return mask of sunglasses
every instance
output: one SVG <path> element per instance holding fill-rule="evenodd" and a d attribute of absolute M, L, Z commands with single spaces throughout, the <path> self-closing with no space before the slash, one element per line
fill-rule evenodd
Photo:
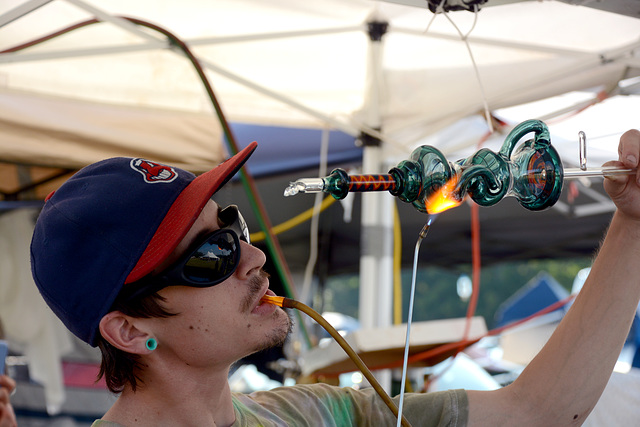
<path fill-rule="evenodd" d="M 205 235 L 195 241 L 187 251 L 175 262 L 160 274 L 149 276 L 139 281 L 135 291 L 126 298 L 130 299 L 151 294 L 169 286 L 181 285 L 201 288 L 214 286 L 224 281 L 234 273 L 239 263 L 241 253 L 240 246 L 240 239 L 250 244 L 249 231 L 245 221 L 236 205 L 231 205 L 219 211 L 218 216 L 221 224 L 221 228 Z"/>

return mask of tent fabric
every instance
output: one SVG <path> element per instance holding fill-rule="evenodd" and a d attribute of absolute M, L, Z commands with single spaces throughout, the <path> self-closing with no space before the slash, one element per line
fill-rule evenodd
<path fill-rule="evenodd" d="M 223 147 L 219 142 L 221 137 L 220 125 L 216 118 L 205 114 L 190 114 L 154 109 L 142 109 L 24 93 L 12 91 L 0 91 L 0 126 L 3 136 L 0 140 L 0 159 L 5 162 L 73 169 L 77 169 L 108 157 L 124 156 L 139 157 L 171 164 L 197 172 L 203 172 L 221 162 L 225 155 Z"/>
<path fill-rule="evenodd" d="M 634 53 L 639 47 L 640 29 L 635 18 L 554 2 L 525 2 L 481 9 L 473 26 L 474 14 L 466 12 L 450 16 L 463 33 L 474 27 L 469 39 L 483 89 L 478 83 L 469 53 L 454 27 L 442 15 L 425 31 L 433 15 L 428 10 L 404 5 L 358 0 L 325 0 L 304 6 L 289 0 L 262 2 L 254 0 L 205 2 L 193 0 L 178 3 L 167 1 L 144 2 L 91 0 L 70 2 L 54 1 L 4 26 L 0 49 L 26 42 L 97 15 L 113 21 L 92 25 L 19 52 L 0 54 L 0 81 L 4 88 L 137 107 L 158 108 L 210 114 L 212 110 L 192 66 L 180 55 L 166 48 L 168 42 L 157 34 L 129 25 L 113 16 L 134 16 L 165 27 L 186 41 L 200 60 L 230 121 L 303 127 L 331 125 L 355 136 L 369 125 L 365 114 L 373 101 L 368 88 L 369 71 L 367 21 L 378 20 L 390 23 L 382 45 L 382 69 L 375 74 L 380 92 L 381 136 L 386 143 L 383 148 L 405 157 L 421 138 L 483 108 L 483 91 L 492 110 L 566 92 L 598 86 L 610 91 L 621 78 L 636 76 L 640 71 Z M 12 10 L 15 2 L 0 4 L 0 14 Z M 125 143 L 137 144 L 133 138 Z"/>
<path fill-rule="evenodd" d="M 29 370 L 32 379 L 44 385 L 47 410 L 50 414 L 58 413 L 65 399 L 61 358 L 73 349 L 70 333 L 47 306 L 38 292 L 31 276 L 29 249 L 37 209 L 17 209 L 10 212 L 0 215 L 0 295 L 0 318 L 11 348 L 15 345 L 22 350 L 29 361 Z"/>
<path fill-rule="evenodd" d="M 584 422 L 583 426 L 590 427 L 625 426 L 636 425 L 640 417 L 640 370 L 635 368 L 626 373 L 616 372 L 614 371 L 600 399 L 589 416 Z"/>
<path fill-rule="evenodd" d="M 202 113 L 189 113 L 155 109 L 143 109 L 44 96 L 12 91 L 0 92 L 0 128 L 5 136 L 0 141 L 0 157 L 4 162 L 67 169 L 77 169 L 108 157 L 122 156 L 141 157 L 176 166 L 200 173 L 208 170 L 226 157 L 226 149 L 220 142 L 222 129 L 216 117 Z M 261 149 L 252 157 L 251 172 L 255 177 L 304 169 L 317 165 L 322 129 L 267 126 L 244 123 L 231 123 L 232 132 L 241 148 L 258 139 Z M 353 137 L 338 131 L 330 131 L 330 149 L 328 164 L 361 161 L 362 149 L 355 146 Z M 282 155 L 282 145 L 288 145 L 287 156 Z"/>
<path fill-rule="evenodd" d="M 257 178 L 275 175 L 280 175 L 313 168 L 318 165 L 318 158 L 321 151 L 322 135 L 324 131 L 328 132 L 328 150 L 326 162 L 330 165 L 350 163 L 360 164 L 362 159 L 362 148 L 355 145 L 353 137 L 343 132 L 326 129 L 303 128 L 243 123 L 231 123 L 230 128 L 240 147 L 244 147 L 253 140 L 257 141 L 259 147 L 246 165 L 252 176 Z"/>

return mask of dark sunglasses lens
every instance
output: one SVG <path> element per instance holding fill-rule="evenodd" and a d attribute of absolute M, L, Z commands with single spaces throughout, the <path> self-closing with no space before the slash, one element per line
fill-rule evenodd
<path fill-rule="evenodd" d="M 238 249 L 236 241 L 232 233 L 225 231 L 214 235 L 196 250 L 185 264 L 183 269 L 183 273 L 187 279 L 196 283 L 210 284 L 224 280 L 233 273 L 237 265 L 238 255 Z"/>
<path fill-rule="evenodd" d="M 219 213 L 219 217 L 224 225 L 223 229 L 224 228 L 229 228 L 233 230 L 241 240 L 243 240 L 248 243 L 250 243 L 249 231 L 245 221 L 236 205 L 230 205 L 223 209 Z"/>

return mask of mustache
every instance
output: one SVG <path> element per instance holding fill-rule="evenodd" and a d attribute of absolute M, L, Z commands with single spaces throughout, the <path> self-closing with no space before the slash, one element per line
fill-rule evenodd
<path fill-rule="evenodd" d="M 248 291 L 246 296 L 243 300 L 241 309 L 244 311 L 250 310 L 262 289 L 265 280 L 269 278 L 271 275 L 264 270 L 262 269 L 248 280 Z"/>

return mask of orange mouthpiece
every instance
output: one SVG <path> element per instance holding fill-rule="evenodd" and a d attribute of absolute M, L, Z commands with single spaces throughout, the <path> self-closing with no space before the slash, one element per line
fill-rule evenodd
<path fill-rule="evenodd" d="M 270 303 L 276 305 L 280 307 L 283 307 L 285 297 L 277 296 L 264 295 L 261 299 L 262 302 L 265 302 Z"/>

